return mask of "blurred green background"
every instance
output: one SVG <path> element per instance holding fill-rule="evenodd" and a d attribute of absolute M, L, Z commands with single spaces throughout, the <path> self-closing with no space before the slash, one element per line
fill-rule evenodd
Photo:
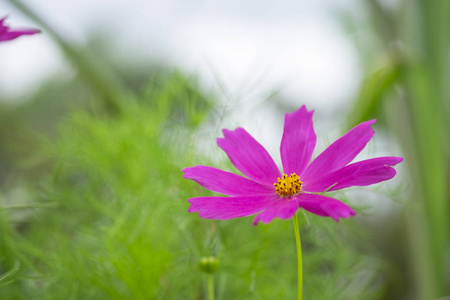
<path fill-rule="evenodd" d="M 222 221 L 203 220 L 187 211 L 189 197 L 212 194 L 193 182 L 182 179 L 181 168 L 201 164 L 234 170 L 214 142 L 222 127 L 242 127 L 239 110 L 253 111 L 244 118 L 248 124 L 273 118 L 273 129 L 279 129 L 285 112 L 293 111 L 306 102 L 309 109 L 316 109 L 315 126 L 324 146 L 357 123 L 373 118 L 377 118 L 375 139 L 365 151 L 368 156 L 397 155 L 406 157 L 395 180 L 368 188 L 336 192 L 334 197 L 350 202 L 359 216 L 339 223 L 310 214 L 300 217 L 304 262 L 304 299 L 366 299 L 419 300 L 440 299 L 450 295 L 449 168 L 449 90 L 450 2 L 445 0 L 427 1 L 366 1 L 341 7 L 330 16 L 351 43 L 361 70 L 353 96 L 334 106 L 342 108 L 334 111 L 313 99 L 288 99 L 281 86 L 246 102 L 250 90 L 236 91 L 214 76 L 215 88 L 206 85 L 197 75 L 157 60 L 123 59 L 108 55 L 114 45 L 109 34 L 91 33 L 85 43 L 78 43 L 47 22 L 45 8 L 29 7 L 16 0 L 8 0 L 8 5 L 43 31 L 43 36 L 52 40 L 73 68 L 73 76 L 48 76 L 36 90 L 18 96 L 0 95 L 0 299 L 207 299 L 206 276 L 198 267 L 201 257 L 215 256 L 220 266 L 214 275 L 216 299 L 294 299 L 297 293 L 295 245 L 292 222 L 277 220 L 268 225 L 251 226 L 251 218 Z M 274 157 L 280 141 L 269 134 L 260 134 Z M 270 122 L 259 124 L 263 132 L 271 126 Z M 37 40 L 37 36 L 28 41 L 27 47 Z"/>

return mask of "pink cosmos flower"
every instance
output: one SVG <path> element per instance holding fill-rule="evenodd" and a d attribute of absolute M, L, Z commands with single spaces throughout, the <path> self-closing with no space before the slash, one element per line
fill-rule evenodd
<path fill-rule="evenodd" d="M 4 23 L 7 17 L 3 17 L 5 18 L 0 19 L 0 42 L 2 42 L 12 40 L 19 37 L 23 35 L 32 35 L 40 32 L 40 30 L 34 29 L 28 29 L 12 30 L 7 26 Z"/>
<path fill-rule="evenodd" d="M 305 210 L 320 216 L 330 217 L 337 221 L 341 218 L 347 218 L 356 214 L 352 208 L 341 201 L 319 194 L 328 191 L 333 191 L 353 186 L 365 186 L 381 182 L 393 178 L 397 172 L 391 167 L 404 160 L 399 157 L 380 157 L 349 164 L 362 150 L 374 134 L 371 126 L 376 120 L 361 123 L 337 140 L 311 162 L 312 155 L 316 144 L 316 137 L 312 121 L 313 111 L 308 111 L 303 105 L 299 110 L 285 115 L 284 130 L 280 150 L 283 169 L 282 173 L 266 150 L 242 128 L 238 128 L 234 131 L 223 129 L 224 138 L 218 138 L 217 143 L 226 153 L 233 164 L 245 177 L 208 166 L 196 166 L 183 169 L 183 177 L 193 180 L 209 190 L 229 196 L 198 197 L 189 199 L 190 207 L 188 212 L 199 212 L 199 216 L 205 219 L 213 219 L 222 220 L 259 214 L 254 218 L 253 224 L 271 222 L 274 218 L 291 219 L 300 207 Z"/>

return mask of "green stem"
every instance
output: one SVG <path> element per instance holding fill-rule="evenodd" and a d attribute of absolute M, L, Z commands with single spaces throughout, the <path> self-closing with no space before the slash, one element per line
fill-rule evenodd
<path fill-rule="evenodd" d="M 208 274 L 207 280 L 208 292 L 208 300 L 214 300 L 214 279 L 213 274 Z"/>
<path fill-rule="evenodd" d="M 302 260 L 302 256 L 301 243 L 299 230 L 297 214 L 295 214 L 293 218 L 296 241 L 297 250 L 298 268 L 298 300 L 302 300 L 303 281 Z"/>

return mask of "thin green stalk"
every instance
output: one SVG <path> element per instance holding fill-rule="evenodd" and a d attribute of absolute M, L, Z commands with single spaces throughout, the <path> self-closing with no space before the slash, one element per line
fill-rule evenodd
<path fill-rule="evenodd" d="M 208 295 L 208 300 L 214 300 L 214 279 L 213 274 L 208 274 L 207 277 Z"/>
<path fill-rule="evenodd" d="M 298 300 L 302 300 L 302 292 L 303 282 L 302 261 L 302 256 L 301 243 L 299 230 L 297 214 L 295 214 L 293 218 L 294 224 L 294 228 L 296 240 L 297 253 L 298 265 Z"/>

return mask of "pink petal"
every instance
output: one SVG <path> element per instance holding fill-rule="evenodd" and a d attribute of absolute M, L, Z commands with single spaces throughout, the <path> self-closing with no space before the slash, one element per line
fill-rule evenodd
<path fill-rule="evenodd" d="M 308 112 L 304 104 L 300 109 L 290 114 L 286 113 L 285 117 L 284 130 L 280 150 L 284 173 L 288 174 L 295 173 L 300 176 L 310 162 L 316 143 L 316 135 L 314 131 L 312 119 L 313 111 Z"/>
<path fill-rule="evenodd" d="M 241 176 L 215 168 L 206 166 L 197 166 L 183 169 L 182 172 L 184 172 L 183 178 L 194 180 L 199 184 L 209 190 L 219 193 L 231 196 L 257 195 L 260 194 L 271 194 L 275 191 L 273 186 L 264 186 Z"/>
<path fill-rule="evenodd" d="M 264 148 L 242 128 L 238 128 L 233 131 L 223 129 L 224 138 L 218 138 L 217 143 L 227 154 L 233 165 L 246 176 L 252 180 L 267 186 L 272 186 L 281 175 L 280 171 L 273 160 Z"/>
<path fill-rule="evenodd" d="M 265 210 L 254 218 L 253 225 L 257 225 L 259 221 L 266 224 L 271 222 L 275 218 L 285 219 L 286 220 L 292 218 L 298 210 L 299 206 L 297 199 L 287 199 L 282 198 L 272 201 L 272 205 Z"/>
<path fill-rule="evenodd" d="M 336 171 L 319 178 L 316 178 L 316 181 L 312 182 L 304 182 L 302 186 L 302 190 L 309 192 L 323 192 L 332 186 L 331 191 L 337 190 L 353 186 L 365 186 L 381 182 L 393 178 L 397 172 L 390 166 L 394 166 L 403 160 L 403 158 L 397 157 L 380 157 L 378 158 L 370 159 L 351 164 Z"/>
<path fill-rule="evenodd" d="M 211 219 L 222 220 L 248 216 L 255 214 L 263 210 L 267 207 L 270 206 L 272 201 L 276 198 L 276 193 L 275 195 L 257 196 L 221 197 L 204 197 L 192 198 L 187 201 L 192 204 L 191 205 L 187 212 L 199 212 L 199 217 L 206 219 Z"/>
<path fill-rule="evenodd" d="M 7 17 L 3 17 L 5 18 L 0 19 L 0 42 L 4 41 L 8 41 L 16 38 L 23 35 L 30 35 L 35 34 L 40 32 L 40 30 L 34 29 L 9 30 L 11 29 L 3 23 Z"/>
<path fill-rule="evenodd" d="M 312 182 L 321 177 L 334 171 L 342 168 L 353 160 L 363 149 L 374 134 L 371 125 L 377 120 L 370 120 L 372 121 L 367 121 L 356 126 L 343 136 L 337 140 L 321 153 L 308 167 L 301 177 L 300 180 L 304 182 Z"/>
<path fill-rule="evenodd" d="M 11 31 L 4 33 L 0 33 L 0 42 L 3 41 L 7 41 L 12 40 L 19 37 L 23 35 L 31 35 L 41 32 L 38 30 L 22 30 L 20 31 Z"/>
<path fill-rule="evenodd" d="M 352 216 L 356 215 L 355 211 L 350 207 L 344 203 L 336 199 L 316 194 L 300 194 L 298 197 L 299 206 L 308 211 L 317 215 L 321 216 L 332 217 L 337 223 L 339 220 L 339 218 L 348 218 Z"/>

